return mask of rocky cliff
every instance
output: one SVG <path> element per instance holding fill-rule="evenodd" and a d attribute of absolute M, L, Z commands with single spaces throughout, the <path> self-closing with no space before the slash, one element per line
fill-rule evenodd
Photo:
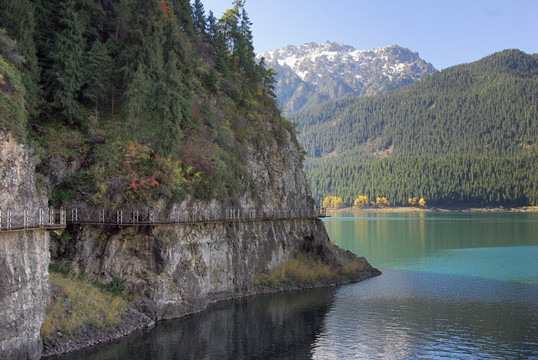
<path fill-rule="evenodd" d="M 231 223 L 227 222 L 128 227 L 73 226 L 68 229 L 75 237 L 67 244 L 57 243 L 53 254 L 54 258 L 68 261 L 74 270 L 102 282 L 109 282 L 115 279 L 121 280 L 133 291 L 139 295 L 138 308 L 155 320 L 175 318 L 204 309 L 208 304 L 221 300 L 263 292 L 256 284 L 256 278 L 267 273 L 302 253 L 328 265 L 337 273 L 343 269 L 338 260 L 340 250 L 332 247 L 324 227 L 319 219 L 290 219 L 286 220 L 254 220 Z M 253 208 L 282 213 L 310 210 L 314 205 L 302 168 L 299 149 L 290 132 L 286 132 L 280 142 L 274 139 L 263 149 L 249 148 L 244 159 L 255 182 L 254 189 L 233 200 L 205 202 L 190 200 L 177 204 L 161 204 L 160 211 L 166 211 L 170 214 L 200 212 L 224 212 L 227 207 L 232 205 L 245 214 Z M 357 275 L 356 279 L 378 274 L 362 259 L 365 272 Z"/>
<path fill-rule="evenodd" d="M 41 355 L 41 343 L 40 330 L 49 294 L 49 277 L 48 272 L 49 258 L 49 233 L 43 229 L 17 232 L 0 232 L 0 359 L 39 359 Z M 38 194 L 35 187 L 34 171 L 29 159 L 30 150 L 18 142 L 8 132 L 0 131 L 0 210 L 6 212 L 8 208 L 19 214 L 25 206 L 37 208 L 46 206 L 45 197 Z M 2 221 L 5 228 L 7 219 L 3 218 Z"/>

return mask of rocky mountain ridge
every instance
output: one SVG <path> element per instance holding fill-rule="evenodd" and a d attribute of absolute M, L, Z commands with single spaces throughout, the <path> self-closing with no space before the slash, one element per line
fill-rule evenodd
<path fill-rule="evenodd" d="M 396 45 L 366 50 L 359 50 L 347 45 L 327 41 L 326 43 L 319 45 L 313 42 L 298 47 L 291 45 L 275 50 L 257 54 L 258 59 L 264 58 L 266 66 L 274 68 L 277 72 L 276 94 L 280 105 L 284 112 L 288 113 L 297 111 L 306 106 L 317 104 L 329 100 L 355 96 L 368 96 L 393 90 L 412 83 L 436 71 L 433 65 L 420 58 L 418 53 Z"/>

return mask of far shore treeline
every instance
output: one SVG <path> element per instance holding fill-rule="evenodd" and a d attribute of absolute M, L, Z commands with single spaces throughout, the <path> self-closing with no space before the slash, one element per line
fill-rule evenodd
<path fill-rule="evenodd" d="M 538 55 L 529 55 L 517 50 L 507 50 L 487 57 L 477 62 L 449 68 L 392 93 L 364 98 L 353 98 L 329 102 L 308 108 L 288 116 L 289 120 L 298 124 L 299 140 L 307 152 L 306 169 L 315 200 L 319 203 L 328 195 L 342 197 L 344 205 L 352 206 L 358 196 L 365 196 L 372 200 L 385 196 L 391 204 L 400 205 L 412 198 L 424 198 L 429 205 L 446 206 L 515 206 L 538 205 Z"/>

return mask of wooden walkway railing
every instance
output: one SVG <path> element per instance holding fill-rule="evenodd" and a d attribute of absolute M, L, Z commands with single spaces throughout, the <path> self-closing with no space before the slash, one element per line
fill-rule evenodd
<path fill-rule="evenodd" d="M 0 210 L 0 232 L 15 231 L 21 231 L 33 229 L 62 229 L 68 224 L 84 224 L 104 226 L 129 226 L 175 224 L 230 222 L 266 221 L 275 220 L 310 219 L 326 217 L 326 208 L 316 207 L 310 210 L 282 210 L 268 212 L 262 209 L 253 208 L 249 209 L 231 208 L 216 210 L 192 210 L 181 212 L 177 211 L 171 214 L 157 213 L 153 210 L 122 210 L 112 211 L 104 209 L 92 210 L 77 208 L 66 209 L 62 208 L 56 209 L 52 208 L 33 210 L 25 209 L 21 212 L 5 211 Z"/>

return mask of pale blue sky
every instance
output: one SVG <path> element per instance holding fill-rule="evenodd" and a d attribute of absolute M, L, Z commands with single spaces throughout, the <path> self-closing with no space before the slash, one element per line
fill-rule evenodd
<path fill-rule="evenodd" d="M 254 45 L 256 52 L 276 49 L 288 45 L 301 45 L 308 42 L 322 43 L 326 41 L 339 42 L 363 50 L 397 44 L 418 53 L 422 58 L 431 63 L 438 69 L 473 61 L 501 50 L 516 48 L 530 54 L 538 52 L 538 0 L 421 0 L 413 1 L 391 0 L 247 0 L 245 8 L 253 24 Z M 218 19 L 226 9 L 231 8 L 232 0 L 202 0 L 207 15 L 211 9 Z"/>

